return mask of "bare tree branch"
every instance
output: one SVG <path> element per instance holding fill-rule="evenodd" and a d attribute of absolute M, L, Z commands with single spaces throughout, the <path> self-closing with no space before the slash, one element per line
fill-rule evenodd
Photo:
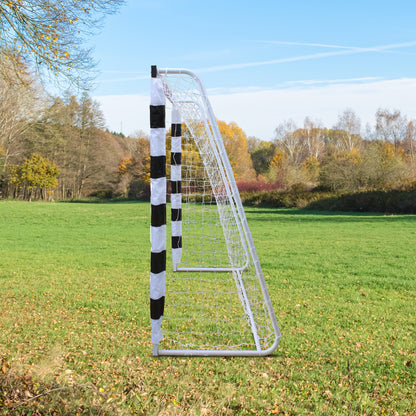
<path fill-rule="evenodd" d="M 14 66 L 16 72 L 21 73 L 29 66 L 41 73 L 46 71 L 57 80 L 65 80 L 80 87 L 86 87 L 91 81 L 91 71 L 95 66 L 90 49 L 84 46 L 86 37 L 92 35 L 97 29 L 104 16 L 116 12 L 125 0 L 37 0 L 0 0 L 0 62 L 11 62 Z"/>

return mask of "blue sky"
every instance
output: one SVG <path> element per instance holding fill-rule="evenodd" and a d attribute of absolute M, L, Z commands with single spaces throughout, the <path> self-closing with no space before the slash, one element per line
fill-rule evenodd
<path fill-rule="evenodd" d="M 374 123 L 374 114 L 379 107 L 399 110 L 410 119 L 416 118 L 416 28 L 414 21 L 416 14 L 416 1 L 336 1 L 301 1 L 285 2 L 276 0 L 254 1 L 212 0 L 205 2 L 185 0 L 128 0 L 119 13 L 106 19 L 101 33 L 92 39 L 100 73 L 93 94 L 100 101 L 110 129 L 128 133 L 148 129 L 149 66 L 191 69 L 199 75 L 208 91 L 217 117 L 227 122 L 235 121 L 249 134 L 264 139 L 273 139 L 273 131 L 280 122 L 291 118 L 300 126 L 306 115 L 330 128 L 335 123 L 338 115 L 347 108 L 352 108 L 362 120 L 363 129 L 366 123 Z"/>

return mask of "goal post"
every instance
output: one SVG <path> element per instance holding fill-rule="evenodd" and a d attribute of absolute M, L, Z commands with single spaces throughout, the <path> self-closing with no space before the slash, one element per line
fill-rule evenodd
<path fill-rule="evenodd" d="M 233 174 L 215 117 L 204 87 L 200 80 L 193 72 L 183 69 L 162 69 L 152 66 L 150 111 L 151 195 L 151 250 L 150 305 L 152 332 L 153 355 L 214 356 L 262 356 L 271 354 L 278 346 L 281 335 Z M 171 134 L 166 134 L 167 105 L 171 110 Z M 170 206 L 170 221 L 167 221 L 167 206 Z M 171 245 L 167 251 L 167 240 Z"/>

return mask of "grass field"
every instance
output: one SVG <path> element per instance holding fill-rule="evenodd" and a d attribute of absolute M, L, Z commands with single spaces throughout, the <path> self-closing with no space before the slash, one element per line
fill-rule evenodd
<path fill-rule="evenodd" d="M 321 213 L 292 210 L 247 209 L 247 216 L 282 332 L 282 341 L 276 353 L 268 358 L 156 358 L 151 357 L 149 314 L 149 205 L 145 203 L 31 203 L 0 201 L 0 415 L 171 415 L 227 415 L 264 414 L 299 415 L 416 415 L 416 216 L 397 216 Z"/>

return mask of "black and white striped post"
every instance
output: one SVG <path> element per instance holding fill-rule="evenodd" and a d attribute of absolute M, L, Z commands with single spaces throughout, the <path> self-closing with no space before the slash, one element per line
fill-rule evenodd
<path fill-rule="evenodd" d="M 150 288 L 150 306 L 152 333 L 153 355 L 158 355 L 158 345 L 163 336 L 161 329 L 161 325 L 164 311 L 165 295 L 166 261 L 166 152 L 165 117 L 165 96 L 161 79 L 157 77 L 157 67 L 152 65 L 151 72 L 150 128 L 150 145 L 151 165 L 150 169 L 151 189 L 151 265 Z"/>
<path fill-rule="evenodd" d="M 172 252 L 172 258 L 173 268 L 175 271 L 181 260 L 182 248 L 182 206 L 181 202 L 182 198 L 181 191 L 181 118 L 180 113 L 174 105 L 172 112 L 171 137 L 171 230 Z"/>

